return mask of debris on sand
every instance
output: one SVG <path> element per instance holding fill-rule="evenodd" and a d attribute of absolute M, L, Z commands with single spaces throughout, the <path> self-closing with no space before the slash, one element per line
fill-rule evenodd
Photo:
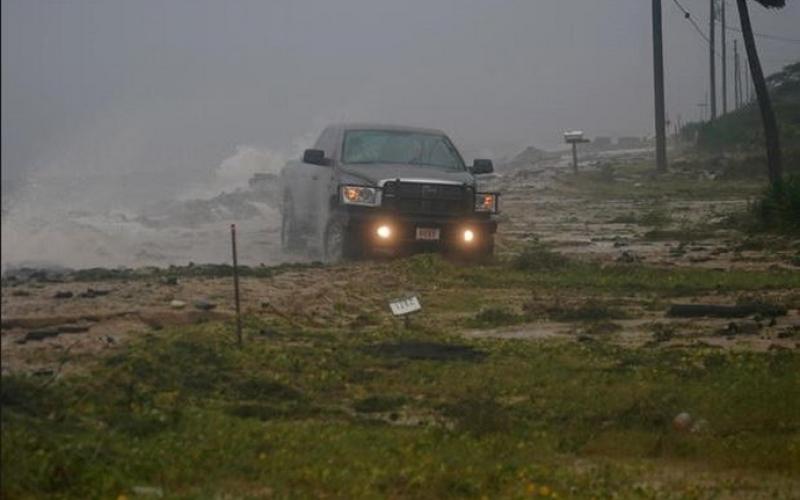
<path fill-rule="evenodd" d="M 49 338 L 57 336 L 60 334 L 59 330 L 55 328 L 48 328 L 42 329 L 34 330 L 27 332 L 21 343 L 24 343 L 30 341 L 40 341 Z"/>
<path fill-rule="evenodd" d="M 90 329 L 90 325 L 84 324 L 63 324 L 65 325 L 60 325 L 55 328 L 61 333 L 71 334 L 74 333 L 81 333 L 86 332 Z"/>
<path fill-rule="evenodd" d="M 81 292 L 78 296 L 80 298 L 93 298 L 108 295 L 112 290 L 108 290 L 88 288 L 85 292 Z"/>
<path fill-rule="evenodd" d="M 186 305 L 187 304 L 183 301 L 179 300 L 172 300 L 170 303 L 170 307 L 174 309 L 183 309 Z"/>
<path fill-rule="evenodd" d="M 23 344 L 30 341 L 41 341 L 46 339 L 55 337 L 61 334 L 73 334 L 87 332 L 90 327 L 89 325 L 77 323 L 72 323 L 37 329 L 28 331 L 26 334 L 18 343 Z"/>
<path fill-rule="evenodd" d="M 754 335 L 758 334 L 762 327 L 761 324 L 755 321 L 740 321 L 738 322 L 732 322 L 719 332 L 722 335 Z"/>
<path fill-rule="evenodd" d="M 693 420 L 691 416 L 688 412 L 682 412 L 675 416 L 672 422 L 672 426 L 675 431 L 680 432 L 689 432 L 692 427 Z"/>
<path fill-rule="evenodd" d="M 673 317 L 703 317 L 705 316 L 727 318 L 741 318 L 757 314 L 770 317 L 783 316 L 787 314 L 787 309 L 776 305 L 764 303 L 750 303 L 752 304 L 732 305 L 694 304 L 672 304 L 668 310 L 667 315 Z"/>
<path fill-rule="evenodd" d="M 629 250 L 625 250 L 617 257 L 616 261 L 620 263 L 630 264 L 637 263 L 641 262 L 641 257 Z"/>
<path fill-rule="evenodd" d="M 487 354 L 470 346 L 462 345 L 431 342 L 409 341 L 389 343 L 382 343 L 368 347 L 366 350 L 372 354 L 384 357 L 420 360 L 453 361 L 459 360 L 464 361 L 482 361 Z"/>
<path fill-rule="evenodd" d="M 207 300 L 203 299 L 198 299 L 193 302 L 193 305 L 196 309 L 204 311 L 209 311 L 216 308 L 216 304 Z"/>

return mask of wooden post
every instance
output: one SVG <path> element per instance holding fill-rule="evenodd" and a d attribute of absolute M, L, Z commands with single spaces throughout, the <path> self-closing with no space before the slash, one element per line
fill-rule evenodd
<path fill-rule="evenodd" d="M 726 11 L 725 0 L 721 0 L 721 49 L 722 63 L 721 67 L 722 85 L 722 113 L 723 115 L 727 114 L 727 57 L 726 34 Z"/>
<path fill-rule="evenodd" d="M 738 50 L 737 41 L 738 40 L 734 39 L 734 108 L 737 109 L 741 106 L 740 98 L 740 74 L 739 57 Z"/>
<path fill-rule="evenodd" d="M 235 224 L 231 224 L 232 255 L 233 259 L 233 268 L 234 286 L 235 300 L 236 322 L 237 343 L 239 347 L 243 346 L 240 301 L 239 280 L 238 269 L 238 261 L 236 239 L 236 228 Z"/>
<path fill-rule="evenodd" d="M 578 167 L 577 148 L 577 144 L 576 142 L 572 142 L 572 149 L 573 165 L 573 169 L 574 173 L 578 173 Z"/>
<path fill-rule="evenodd" d="M 656 153 L 656 168 L 657 172 L 666 172 L 667 168 L 665 116 L 664 78 L 662 32 L 662 9 L 661 0 L 652 0 L 652 26 L 653 48 L 654 86 L 654 102 Z"/>
<path fill-rule="evenodd" d="M 715 36 L 716 30 L 715 26 L 716 20 L 716 9 L 715 0 L 710 0 L 709 36 L 709 72 L 710 80 L 709 84 L 710 92 L 710 121 L 715 121 L 717 117 L 716 99 L 716 80 L 715 49 Z"/>

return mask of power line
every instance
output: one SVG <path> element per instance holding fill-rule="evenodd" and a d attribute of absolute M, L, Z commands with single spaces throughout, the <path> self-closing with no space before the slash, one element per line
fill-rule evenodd
<path fill-rule="evenodd" d="M 800 39 L 797 39 L 775 35 L 755 32 L 752 34 L 756 37 L 775 41 L 779 41 L 789 43 L 800 44 Z M 731 26 L 726 26 L 725 28 L 730 31 L 733 31 L 738 33 L 742 33 L 741 29 Z"/>
<path fill-rule="evenodd" d="M 703 39 L 707 44 L 711 45 L 711 41 L 707 35 L 703 31 L 695 21 L 690 12 L 683 7 L 678 0 L 673 0 L 674 4 L 678 7 L 684 15 L 684 18 L 688 20 L 692 25 L 697 32 Z M 721 60 L 721 56 L 716 50 L 712 48 L 713 53 L 716 58 Z"/>
<path fill-rule="evenodd" d="M 702 30 L 694 20 L 691 15 L 689 11 L 684 8 L 678 0 L 673 0 L 673 3 L 681 10 L 684 15 L 685 19 L 689 21 L 700 36 L 708 43 L 711 43 L 708 37 Z"/>

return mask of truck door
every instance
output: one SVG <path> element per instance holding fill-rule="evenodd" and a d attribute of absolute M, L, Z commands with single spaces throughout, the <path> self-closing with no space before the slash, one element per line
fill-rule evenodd
<path fill-rule="evenodd" d="M 324 129 L 313 148 L 323 150 L 328 164 L 324 165 L 302 164 L 302 186 L 298 193 L 303 200 L 295 200 L 297 215 L 305 229 L 311 234 L 319 234 L 322 230 L 327 219 L 327 210 L 330 196 L 326 194 L 328 187 L 332 182 L 335 162 L 334 157 L 336 146 L 336 132 L 332 127 Z"/>

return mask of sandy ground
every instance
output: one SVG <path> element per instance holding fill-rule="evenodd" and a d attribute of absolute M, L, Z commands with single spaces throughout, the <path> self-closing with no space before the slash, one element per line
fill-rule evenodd
<path fill-rule="evenodd" d="M 47 283 L 31 282 L 2 289 L 2 372 L 6 373 L 23 371 L 55 374 L 81 368 L 79 360 L 118 350 L 129 338 L 174 325 L 190 324 L 213 319 L 232 319 L 233 292 L 229 278 L 186 278 L 169 285 L 156 278 L 124 281 Z M 652 228 L 633 221 L 613 223 L 649 208 L 653 204 L 637 199 L 594 198 L 571 188 L 564 159 L 540 163 L 534 168 L 503 173 L 489 182 L 501 190 L 503 212 L 498 238 L 500 256 L 533 239 L 549 243 L 560 253 L 603 262 L 633 261 L 660 266 L 699 266 L 723 269 L 777 269 L 783 272 L 800 272 L 791 259 L 798 252 L 798 242 L 778 250 L 744 250 L 734 247 L 741 236 L 730 230 L 715 230 L 690 243 L 666 239 L 652 240 L 643 236 Z M 241 280 L 244 312 L 264 311 L 288 318 L 301 318 L 306 327 L 345 326 L 366 309 L 387 317 L 386 301 L 410 291 L 401 278 L 389 274 L 381 263 L 365 262 L 341 266 L 304 269 L 261 279 L 247 278 Z M 751 329 L 748 335 L 726 334 L 732 320 L 665 318 L 664 313 L 645 310 L 632 296 L 628 320 L 614 320 L 607 337 L 624 345 L 641 346 L 651 342 L 653 328 L 665 328 L 680 332 L 659 347 L 698 345 L 757 350 L 799 348 L 800 316 L 795 308 L 772 324 L 742 320 L 737 328 Z M 467 337 L 516 339 L 589 341 L 585 325 L 543 320 L 496 330 L 465 331 Z M 157 250 L 167 257 L 173 252 L 192 256 L 197 262 L 228 247 L 227 224 L 218 224 L 177 231 L 170 245 L 159 244 Z M 279 253 L 277 216 L 249 221 L 241 226 L 242 255 L 244 263 L 273 262 L 288 259 Z M 704 200 L 659 200 L 660 208 L 678 225 L 712 221 L 745 207 L 747 199 Z M 683 297 L 676 302 L 734 303 L 735 296 Z M 800 302 L 798 291 L 777 290 L 772 295 L 785 302 L 788 293 Z M 195 306 L 197 300 L 213 303 L 215 308 L 205 311 Z M 358 302 L 359 308 L 348 310 L 340 305 Z M 71 298 L 54 298 L 58 292 L 71 292 Z M 358 281 L 359 296 L 352 296 L 352 284 Z M 170 304 L 176 300 L 184 303 L 183 308 Z M 108 293 L 85 294 L 90 289 Z"/>

